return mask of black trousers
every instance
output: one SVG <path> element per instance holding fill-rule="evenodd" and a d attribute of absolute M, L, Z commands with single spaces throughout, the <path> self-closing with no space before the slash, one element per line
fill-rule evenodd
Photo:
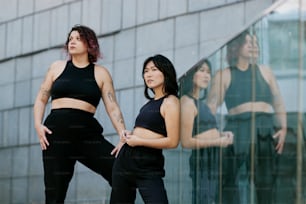
<path fill-rule="evenodd" d="M 275 142 L 272 137 L 274 133 L 273 115 L 266 113 L 258 113 L 254 114 L 250 113 L 243 113 L 243 114 L 227 117 L 227 122 L 225 130 L 234 132 L 234 144 L 224 149 L 222 167 L 223 171 L 222 204 L 244 204 L 245 202 L 250 203 L 250 185 L 254 185 L 255 189 L 255 202 L 261 204 L 269 204 L 273 203 L 274 185 L 275 185 L 277 165 L 277 154 L 275 150 Z M 252 156 L 252 146 L 255 153 Z M 245 185 L 242 187 L 238 185 L 240 185 Z M 252 163 L 254 168 L 252 169 Z"/>
<path fill-rule="evenodd" d="M 195 149 L 193 150 L 189 159 L 190 171 L 190 176 L 192 179 L 192 204 L 208 204 L 217 203 L 218 199 L 219 186 L 220 180 L 220 167 L 219 169 L 220 163 L 220 148 L 216 147 L 207 147 L 209 148 Z"/>
<path fill-rule="evenodd" d="M 104 139 L 103 134 L 102 136 L 103 129 L 96 119 L 93 116 L 93 114 L 80 110 L 64 108 L 66 109 L 55 109 L 49 114 L 44 123 L 52 132 L 47 138 L 50 144 L 43 152 L 44 178 L 45 188 L 45 195 L 46 203 L 64 203 L 68 187 L 73 174 L 76 161 L 78 161 L 93 171 L 102 176 L 111 184 L 112 170 L 114 159 L 110 154 L 114 147 L 111 143 Z"/>
<path fill-rule="evenodd" d="M 161 150 L 143 147 L 131 147 L 125 144 L 122 148 L 114 164 L 113 169 L 112 183 L 111 204 L 130 204 L 135 202 L 136 196 L 136 189 L 138 189 L 142 198 L 146 204 L 167 204 L 168 200 L 167 195 L 162 177 L 165 175 L 164 168 L 164 158 Z"/>

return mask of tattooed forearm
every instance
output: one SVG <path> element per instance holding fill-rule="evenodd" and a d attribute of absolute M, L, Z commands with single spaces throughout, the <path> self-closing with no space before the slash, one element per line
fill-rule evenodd
<path fill-rule="evenodd" d="M 110 92 L 107 93 L 108 99 L 111 101 L 109 102 L 114 102 L 114 97 L 112 93 Z"/>
<path fill-rule="evenodd" d="M 122 124 L 124 124 L 124 122 L 123 118 L 118 118 L 118 122 Z"/>
<path fill-rule="evenodd" d="M 47 89 L 42 87 L 41 90 L 42 96 L 45 97 L 49 98 L 50 94 L 50 90 Z"/>
<path fill-rule="evenodd" d="M 124 120 L 122 114 L 113 114 L 113 119 L 114 117 L 115 121 L 121 124 L 124 124 Z"/>
<path fill-rule="evenodd" d="M 117 118 L 117 122 L 120 122 L 118 123 L 124 124 L 124 121 L 122 115 L 118 115 Z"/>

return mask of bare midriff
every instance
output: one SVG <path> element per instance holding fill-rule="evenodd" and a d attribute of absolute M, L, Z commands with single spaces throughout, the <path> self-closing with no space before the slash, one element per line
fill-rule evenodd
<path fill-rule="evenodd" d="M 60 98 L 52 101 L 51 105 L 52 109 L 68 108 L 77 109 L 85 111 L 92 113 L 95 113 L 96 109 L 94 106 L 87 102 L 81 100 L 70 98 Z"/>
<path fill-rule="evenodd" d="M 258 112 L 271 113 L 272 111 L 272 106 L 269 104 L 265 102 L 246 102 L 248 103 L 244 103 L 233 108 L 232 108 L 228 111 L 230 115 L 235 115 L 240 114 L 246 112 Z"/>
<path fill-rule="evenodd" d="M 143 138 L 150 139 L 156 139 L 165 137 L 164 135 L 154 132 L 145 128 L 139 127 L 135 127 L 132 134 L 136 135 Z"/>

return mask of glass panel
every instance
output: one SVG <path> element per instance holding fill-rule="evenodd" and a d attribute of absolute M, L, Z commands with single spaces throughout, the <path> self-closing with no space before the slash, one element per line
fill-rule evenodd
<path fill-rule="evenodd" d="M 306 154 L 304 146 L 306 133 L 305 106 L 305 61 L 306 57 L 305 48 L 306 44 L 305 33 L 306 1 L 289 0 L 270 11 L 257 21 L 248 27 L 211 55 L 203 58 L 189 69 L 180 79 L 181 119 L 181 136 L 182 152 L 180 156 L 182 166 L 189 166 L 189 173 L 181 174 L 181 182 L 184 187 L 184 192 L 191 192 L 190 203 L 268 203 L 305 203 L 305 176 L 306 168 L 304 158 Z"/>

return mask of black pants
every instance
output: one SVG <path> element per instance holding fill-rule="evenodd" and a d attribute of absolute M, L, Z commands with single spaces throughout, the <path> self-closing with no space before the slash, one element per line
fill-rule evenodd
<path fill-rule="evenodd" d="M 261 204 L 269 204 L 273 203 L 274 184 L 275 184 L 277 165 L 277 155 L 275 149 L 275 143 L 272 137 L 274 133 L 273 118 L 272 114 L 262 113 L 257 113 L 253 116 L 252 113 L 244 113 L 242 114 L 228 117 L 225 130 L 233 131 L 234 135 L 234 145 L 224 148 L 223 161 L 223 179 L 222 198 L 224 204 L 242 204 L 250 202 L 249 198 L 251 186 L 249 185 L 254 185 L 255 189 L 255 202 Z M 254 153 L 252 156 L 252 146 L 254 149 Z M 254 142 L 252 144 L 252 136 Z M 252 163 L 254 168 L 252 170 Z M 255 178 L 252 181 L 251 178 Z"/>
<path fill-rule="evenodd" d="M 167 195 L 162 177 L 165 175 L 164 168 L 164 158 L 161 150 L 143 147 L 131 147 L 125 144 L 122 148 L 114 164 L 113 170 L 112 183 L 111 204 L 130 204 L 135 202 L 136 196 L 136 189 L 138 189 L 142 198 L 146 204 L 167 204 L 168 202 Z"/>
<path fill-rule="evenodd" d="M 193 150 L 189 159 L 190 171 L 190 176 L 192 179 L 192 204 L 208 204 L 217 203 L 220 179 L 220 171 L 219 164 L 220 160 L 219 158 L 220 152 L 220 148 L 214 147 L 207 147 L 209 148 L 195 149 Z"/>
<path fill-rule="evenodd" d="M 95 172 L 101 175 L 111 184 L 112 170 L 114 159 L 110 154 L 114 147 L 111 143 L 104 139 L 102 135 L 103 129 L 98 122 L 93 116 L 93 114 L 84 111 L 73 109 L 53 109 L 46 119 L 44 124 L 52 131 L 52 134 L 46 136 L 50 144 L 43 152 L 44 175 L 45 189 L 46 203 L 64 203 L 69 183 L 73 175 L 75 164 L 77 160 Z"/>

